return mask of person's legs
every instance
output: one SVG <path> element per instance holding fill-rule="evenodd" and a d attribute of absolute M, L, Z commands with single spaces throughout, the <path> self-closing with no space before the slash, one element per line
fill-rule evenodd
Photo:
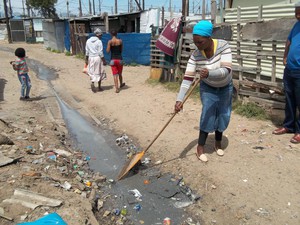
<path fill-rule="evenodd" d="M 222 156 L 224 155 L 224 152 L 221 145 L 222 140 L 223 132 L 221 132 L 217 130 L 215 132 L 215 150 L 217 154 L 217 155 Z"/>
<path fill-rule="evenodd" d="M 115 88 L 116 93 L 119 93 L 118 82 L 118 78 L 119 80 L 118 76 L 120 76 L 118 74 L 114 74 L 113 76 L 114 80 Z"/>
<path fill-rule="evenodd" d="M 21 93 L 20 100 L 23 100 L 25 97 L 25 90 L 26 88 L 25 79 L 24 75 L 18 75 L 18 78 L 21 84 Z"/>
<path fill-rule="evenodd" d="M 294 78 L 294 90 L 295 102 L 296 108 L 295 117 L 295 132 L 296 134 L 300 134 L 300 117 L 299 119 L 300 113 L 300 78 Z M 297 112 L 298 115 L 296 115 Z M 300 71 L 299 72 L 300 74 Z"/>
<path fill-rule="evenodd" d="M 120 84 L 120 88 L 124 87 L 125 85 L 125 83 L 123 83 L 123 75 L 122 77 L 123 66 L 120 61 L 118 67 L 119 78 Z"/>
<path fill-rule="evenodd" d="M 217 129 L 215 132 L 215 148 L 218 149 L 222 149 L 221 144 L 222 140 L 223 132 L 219 132 Z"/>
<path fill-rule="evenodd" d="M 92 92 L 96 93 L 96 89 L 94 83 L 95 82 L 91 82 L 91 88 Z"/>
<path fill-rule="evenodd" d="M 25 76 L 25 81 L 26 89 L 25 98 L 28 99 L 29 99 L 29 96 L 31 88 L 31 84 L 30 79 L 28 75 L 29 74 L 24 74 Z"/>
<path fill-rule="evenodd" d="M 98 89 L 99 91 L 103 91 L 103 89 L 101 87 L 101 81 L 102 80 L 98 81 Z"/>
<path fill-rule="evenodd" d="M 197 150 L 196 154 L 199 160 L 206 162 L 207 161 L 207 157 L 204 154 L 204 145 L 205 145 L 208 134 L 208 133 L 201 130 L 200 129 L 199 134 Z"/>
<path fill-rule="evenodd" d="M 290 71 L 286 69 L 284 71 L 284 76 L 283 80 L 285 93 L 286 104 L 285 105 L 285 118 L 284 120 L 283 127 L 287 129 L 291 132 L 295 132 L 295 127 L 296 109 L 297 105 L 296 104 L 295 87 L 294 85 L 295 79 L 294 79 L 289 75 Z"/>

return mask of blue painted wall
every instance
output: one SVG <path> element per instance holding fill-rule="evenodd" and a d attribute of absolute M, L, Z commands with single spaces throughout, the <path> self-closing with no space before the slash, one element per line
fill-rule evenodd
<path fill-rule="evenodd" d="M 151 34 L 149 33 L 118 33 L 117 37 L 123 40 L 123 53 L 122 53 L 124 64 L 129 64 L 134 63 L 142 65 L 150 65 L 150 48 Z M 104 53 L 106 61 L 109 62 L 110 60 L 110 54 L 106 54 L 106 49 L 108 41 L 112 38 L 110 34 L 103 34 L 102 39 L 104 49 Z"/>

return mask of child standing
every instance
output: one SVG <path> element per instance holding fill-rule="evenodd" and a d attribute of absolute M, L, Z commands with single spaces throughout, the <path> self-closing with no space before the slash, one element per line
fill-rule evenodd
<path fill-rule="evenodd" d="M 15 55 L 17 58 L 15 61 L 11 61 L 10 63 L 13 67 L 13 69 L 17 71 L 19 82 L 20 80 L 21 86 L 21 95 L 20 100 L 26 100 L 30 98 L 29 95 L 31 87 L 31 84 L 30 79 L 28 73 L 29 70 L 25 59 L 26 54 L 24 48 L 17 48 L 15 51 Z"/>

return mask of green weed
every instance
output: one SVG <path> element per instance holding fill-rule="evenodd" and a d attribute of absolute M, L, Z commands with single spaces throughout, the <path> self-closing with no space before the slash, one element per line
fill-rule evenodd
<path fill-rule="evenodd" d="M 270 119 L 270 117 L 266 111 L 266 110 L 256 104 L 257 103 L 249 102 L 244 104 L 240 101 L 235 101 L 233 104 L 233 108 L 234 112 L 240 115 L 248 118 L 252 118 L 260 120 L 265 120 Z"/>
<path fill-rule="evenodd" d="M 78 55 L 77 53 L 75 57 L 79 59 L 85 59 L 85 55 L 83 53 L 79 53 Z"/>

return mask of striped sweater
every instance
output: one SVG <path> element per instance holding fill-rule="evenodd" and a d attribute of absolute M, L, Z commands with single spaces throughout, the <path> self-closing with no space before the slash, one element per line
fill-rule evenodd
<path fill-rule="evenodd" d="M 213 39 L 215 48 L 214 50 L 214 54 L 211 58 L 207 59 L 204 52 L 197 49 L 193 52 L 188 61 L 186 69 L 181 86 L 180 91 L 177 97 L 177 101 L 183 101 L 183 99 L 192 82 L 196 76 L 197 72 L 204 68 L 208 69 L 209 73 L 208 77 L 202 81 L 210 86 L 215 87 L 223 87 L 227 85 L 231 82 L 232 78 L 232 73 L 231 69 L 232 65 L 232 57 L 231 50 L 229 45 L 226 41 L 219 39 Z"/>

